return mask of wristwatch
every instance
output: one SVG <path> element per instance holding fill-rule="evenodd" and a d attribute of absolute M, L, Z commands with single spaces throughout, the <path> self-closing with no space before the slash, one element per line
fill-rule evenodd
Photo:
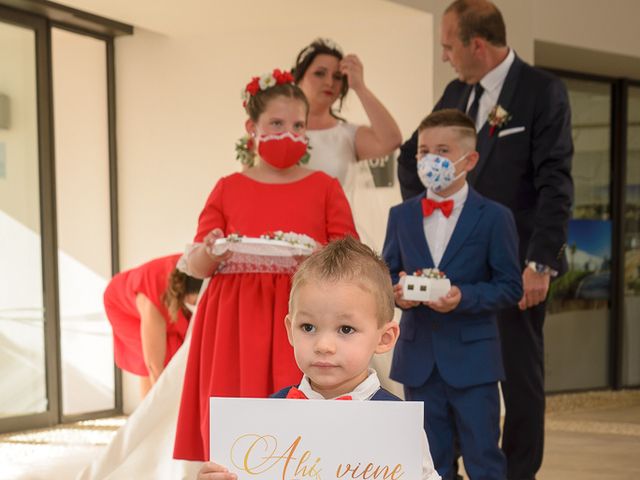
<path fill-rule="evenodd" d="M 528 268 L 534 272 L 540 274 L 549 274 L 552 278 L 558 275 L 557 271 L 546 265 L 532 261 L 528 261 L 526 264 L 527 268 Z"/>

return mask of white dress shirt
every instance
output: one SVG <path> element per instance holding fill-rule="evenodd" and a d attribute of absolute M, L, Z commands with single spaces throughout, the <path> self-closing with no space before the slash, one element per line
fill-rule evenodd
<path fill-rule="evenodd" d="M 480 98 L 477 117 L 476 118 L 476 129 L 478 132 L 486 121 L 489 113 L 497 103 L 505 80 L 509 70 L 515 58 L 514 50 L 510 49 L 508 54 L 504 60 L 497 66 L 483 77 L 479 82 L 485 90 Z M 466 111 L 468 111 L 475 97 L 475 90 L 472 90 L 471 94 L 468 100 Z"/>
<path fill-rule="evenodd" d="M 345 395 L 350 395 L 353 400 L 365 401 L 370 399 L 381 387 L 376 371 L 370 368 L 368 377 L 351 392 Z M 421 480 L 442 480 L 435 469 L 432 458 L 430 454 L 427 437 L 423 429 L 423 435 L 421 435 L 422 463 L 423 470 Z M 325 399 L 322 395 L 312 389 L 309 378 L 304 374 L 299 386 L 299 390 L 305 394 L 308 399 Z M 380 420 L 381 426 L 384 422 L 384 418 Z"/>
<path fill-rule="evenodd" d="M 438 267 L 450 240 L 465 202 L 468 196 L 469 187 L 466 181 L 462 188 L 451 196 L 446 198 L 442 197 L 427 189 L 427 197 L 435 201 L 440 202 L 448 200 L 453 200 L 454 204 L 453 210 L 448 218 L 444 216 L 441 209 L 435 209 L 431 215 L 423 218 L 423 227 L 427 244 L 436 268 Z M 449 159 L 452 161 L 458 160 L 456 159 Z"/>

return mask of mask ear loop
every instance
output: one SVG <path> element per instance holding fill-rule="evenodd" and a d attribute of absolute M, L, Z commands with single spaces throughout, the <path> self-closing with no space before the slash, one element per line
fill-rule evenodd
<path fill-rule="evenodd" d="M 465 159 L 471 152 L 470 153 L 469 151 L 464 154 L 457 160 L 452 164 L 456 165 L 461 161 Z"/>
<path fill-rule="evenodd" d="M 467 157 L 471 152 L 468 152 L 464 154 L 455 162 L 452 162 L 453 165 L 456 165 Z M 465 175 L 465 177 L 468 172 L 466 170 L 461 172 L 454 178 L 453 182 L 457 181 L 459 179 L 464 175 Z"/>

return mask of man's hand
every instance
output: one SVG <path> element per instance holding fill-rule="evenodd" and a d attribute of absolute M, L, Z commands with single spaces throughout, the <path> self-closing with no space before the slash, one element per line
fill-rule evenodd
<path fill-rule="evenodd" d="M 550 281 L 550 274 L 546 273 L 538 273 L 533 271 L 529 268 L 525 268 L 522 275 L 523 288 L 524 292 L 522 299 L 518 303 L 520 310 L 525 310 L 541 303 L 545 300 L 549 289 Z"/>
<path fill-rule="evenodd" d="M 442 313 L 447 313 L 455 309 L 458 305 L 462 299 L 462 295 L 460 289 L 456 286 L 452 286 L 448 293 L 444 296 L 435 301 L 424 302 L 425 305 L 437 312 Z"/>
<path fill-rule="evenodd" d="M 398 307 L 402 309 L 407 309 L 415 307 L 421 304 L 419 303 L 421 302 L 415 301 L 404 300 L 403 297 L 402 287 L 399 283 L 394 285 L 394 292 L 395 302 Z M 406 276 L 406 273 L 403 271 L 399 273 L 400 278 Z"/>

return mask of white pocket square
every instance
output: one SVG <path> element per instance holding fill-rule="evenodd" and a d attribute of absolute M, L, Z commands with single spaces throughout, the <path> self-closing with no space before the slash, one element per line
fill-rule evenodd
<path fill-rule="evenodd" d="M 518 133 L 525 131 L 525 126 L 520 126 L 522 127 L 517 127 L 501 130 L 498 134 L 498 138 Z"/>

